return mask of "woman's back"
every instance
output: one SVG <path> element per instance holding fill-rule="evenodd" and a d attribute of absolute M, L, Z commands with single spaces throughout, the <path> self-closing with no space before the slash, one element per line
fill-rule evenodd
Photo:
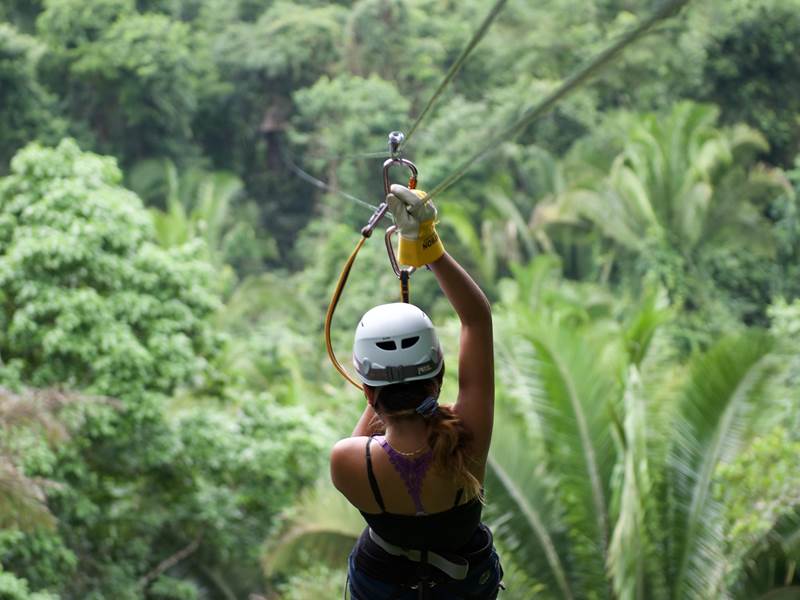
<path fill-rule="evenodd" d="M 370 445 L 371 467 L 385 507 L 385 512 L 402 515 L 414 516 L 419 512 L 407 485 L 399 471 L 392 463 L 389 452 L 380 445 L 381 438 L 375 437 Z M 369 481 L 367 462 L 367 444 L 370 438 L 365 435 L 346 439 L 351 454 L 352 452 L 353 477 L 349 477 L 351 484 L 345 494 L 349 501 L 363 513 L 374 514 L 382 512 Z M 453 508 L 456 496 L 461 489 L 460 505 L 467 500 L 462 489 L 450 475 L 429 467 L 422 477 L 419 498 L 425 513 L 432 514 L 442 512 Z M 401 455 L 401 460 L 414 458 Z"/>

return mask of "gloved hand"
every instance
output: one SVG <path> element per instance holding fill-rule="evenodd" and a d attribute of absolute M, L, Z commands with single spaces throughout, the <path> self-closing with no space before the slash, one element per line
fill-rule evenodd
<path fill-rule="evenodd" d="M 400 264 L 417 267 L 432 263 L 444 254 L 444 248 L 435 229 L 437 210 L 431 202 L 423 202 L 426 193 L 419 190 L 412 190 L 398 184 L 393 184 L 390 189 L 391 193 L 387 196 L 386 200 L 395 222 L 400 231 L 400 238 L 398 260 Z"/>

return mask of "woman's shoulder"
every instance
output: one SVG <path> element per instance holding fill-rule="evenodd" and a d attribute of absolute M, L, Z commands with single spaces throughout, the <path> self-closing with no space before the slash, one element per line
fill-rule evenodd
<path fill-rule="evenodd" d="M 362 455 L 364 454 L 367 441 L 370 439 L 369 436 L 352 436 L 341 439 L 334 444 L 331 453 L 332 461 L 335 457 L 342 458 L 346 457 L 355 452 L 360 451 Z"/>
<path fill-rule="evenodd" d="M 331 477 L 335 486 L 347 496 L 347 490 L 353 487 L 353 480 L 352 473 L 356 470 L 364 470 L 365 449 L 369 436 L 355 436 L 341 439 L 332 447 L 330 461 Z"/>

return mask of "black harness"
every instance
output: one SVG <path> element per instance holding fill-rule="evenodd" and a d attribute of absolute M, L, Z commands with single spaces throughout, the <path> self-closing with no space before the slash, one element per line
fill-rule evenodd
<path fill-rule="evenodd" d="M 419 600 L 428 599 L 428 592 L 435 587 L 444 588 L 456 584 L 465 577 L 466 573 L 484 563 L 490 558 L 493 547 L 493 538 L 490 530 L 482 523 L 472 539 L 476 540 L 467 550 L 456 553 L 432 551 L 427 549 L 413 550 L 396 548 L 404 554 L 388 552 L 385 548 L 386 543 L 367 527 L 358 540 L 354 559 L 356 568 L 371 578 L 398 586 L 398 592 L 388 600 L 394 600 L 408 590 L 416 590 Z M 442 559 L 454 565 L 463 565 L 465 575 L 456 580 L 434 564 Z"/>
<path fill-rule="evenodd" d="M 460 583 L 466 578 L 471 569 L 476 568 L 488 560 L 493 552 L 493 535 L 486 525 L 479 524 L 468 542 L 456 552 L 429 548 L 403 548 L 381 537 L 374 529 L 367 527 L 358 540 L 354 557 L 355 567 L 369 577 L 398 587 L 398 591 L 389 600 L 393 600 L 410 590 L 416 590 L 419 600 L 427 598 L 430 590 L 435 587 L 443 588 Z M 375 499 L 382 512 L 386 513 L 385 505 L 373 470 L 370 448 L 371 438 L 366 445 L 366 463 L 368 480 Z M 460 488 L 455 497 L 454 508 L 459 505 L 463 492 Z M 358 592 L 356 584 L 354 591 Z"/>

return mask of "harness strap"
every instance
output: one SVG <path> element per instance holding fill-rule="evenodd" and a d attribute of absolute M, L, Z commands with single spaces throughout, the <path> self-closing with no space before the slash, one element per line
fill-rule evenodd
<path fill-rule="evenodd" d="M 382 512 L 386 512 L 384 503 L 373 469 L 371 458 L 370 444 L 374 438 L 370 437 L 367 442 L 366 447 L 366 462 L 368 479 L 374 497 Z"/>
<path fill-rule="evenodd" d="M 388 542 L 382 538 L 369 527 L 369 535 L 371 540 L 382 549 L 389 554 L 396 556 L 402 556 L 414 562 L 430 564 L 449 576 L 451 579 L 460 581 L 466 579 L 469 569 L 469 563 L 465 558 L 454 555 L 445 556 L 437 552 L 411 549 L 406 549 Z"/>

